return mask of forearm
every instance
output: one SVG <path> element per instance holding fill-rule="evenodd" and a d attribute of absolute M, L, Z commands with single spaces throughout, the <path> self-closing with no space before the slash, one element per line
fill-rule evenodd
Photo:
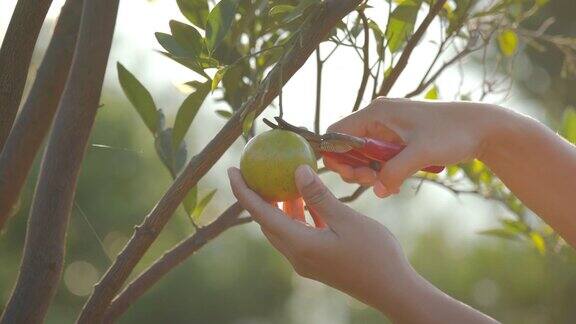
<path fill-rule="evenodd" d="M 401 280 L 403 286 L 402 290 L 397 292 L 392 298 L 384 299 L 388 301 L 380 306 L 380 310 L 396 323 L 497 323 L 497 321 L 461 302 L 454 299 L 437 288 L 424 279 L 415 271 L 411 269 Z"/>
<path fill-rule="evenodd" d="M 491 128 L 484 142 L 480 158 L 507 186 L 523 203 L 542 218 L 572 246 L 576 246 L 576 214 L 573 207 L 573 198 L 576 191 L 576 148 L 546 127 L 533 119 L 506 111 L 497 111 L 498 116 L 494 116 L 495 123 Z"/>

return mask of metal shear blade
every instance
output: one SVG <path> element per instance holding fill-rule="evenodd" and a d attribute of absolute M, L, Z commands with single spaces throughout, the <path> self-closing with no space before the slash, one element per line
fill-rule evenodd
<path fill-rule="evenodd" d="M 277 125 L 266 119 L 262 120 L 270 127 L 276 129 L 281 129 L 291 131 L 300 135 L 306 139 L 317 152 L 322 152 L 345 153 L 353 149 L 357 141 L 352 136 L 336 133 L 329 133 L 322 135 L 317 134 L 304 128 L 297 127 L 287 122 L 279 117 L 275 117 Z"/>

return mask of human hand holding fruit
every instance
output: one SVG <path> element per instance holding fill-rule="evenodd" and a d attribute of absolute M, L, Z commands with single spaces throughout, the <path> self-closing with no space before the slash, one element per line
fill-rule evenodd
<path fill-rule="evenodd" d="M 247 144 L 241 160 L 241 171 L 231 167 L 228 172 L 233 193 L 245 209 L 251 214 L 273 246 L 284 255 L 300 275 L 319 281 L 338 289 L 382 311 L 394 321 L 403 322 L 443 322 L 454 320 L 461 322 L 494 322 L 490 318 L 451 298 L 427 282 L 413 270 L 393 235 L 380 223 L 355 211 L 338 200 L 325 186 L 315 172 L 316 158 L 308 143 L 296 134 L 280 130 L 274 130 L 259 135 Z M 316 227 L 305 224 L 304 203 L 308 206 Z M 276 201 L 283 201 L 284 212 L 276 207 Z"/>
<path fill-rule="evenodd" d="M 394 322 L 429 323 L 459 322 L 466 323 L 495 323 L 492 319 L 451 298 L 430 284 L 412 269 L 395 237 L 380 223 L 355 211 L 341 202 L 333 195 L 309 166 L 304 165 L 297 168 L 295 175 L 295 183 L 311 213 L 326 222 L 326 228 L 315 228 L 290 218 L 279 209 L 262 198 L 247 186 L 239 170 L 231 167 L 228 172 L 233 193 L 245 209 L 250 213 L 272 245 L 283 254 L 301 276 L 322 282 L 348 294 L 383 312 Z"/>
<path fill-rule="evenodd" d="M 243 151 L 240 163 L 241 173 L 248 186 L 268 202 L 275 203 L 280 202 L 285 213 L 292 218 L 304 222 L 305 218 L 304 203 L 296 186 L 294 175 L 297 167 L 301 165 L 307 165 L 316 171 L 316 157 L 313 149 L 304 138 L 293 132 L 282 130 L 270 130 L 255 137 L 249 141 Z M 316 227 L 323 227 L 324 223 L 320 218 L 313 215 Z"/>

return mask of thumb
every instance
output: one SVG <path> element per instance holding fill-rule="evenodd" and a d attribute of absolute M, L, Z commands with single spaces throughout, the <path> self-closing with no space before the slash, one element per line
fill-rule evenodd
<path fill-rule="evenodd" d="M 409 145 L 392 159 L 386 162 L 383 166 L 379 174 L 379 178 L 388 193 L 398 193 L 399 188 L 406 179 L 422 168 L 426 167 L 426 163 L 422 157 L 423 155 L 420 149 L 415 145 Z"/>
<path fill-rule="evenodd" d="M 297 168 L 295 174 L 296 184 L 306 204 L 311 211 L 318 216 L 319 216 L 330 225 L 333 225 L 338 222 L 344 217 L 346 206 L 341 202 L 332 194 L 313 170 L 307 165 L 302 165 Z"/>

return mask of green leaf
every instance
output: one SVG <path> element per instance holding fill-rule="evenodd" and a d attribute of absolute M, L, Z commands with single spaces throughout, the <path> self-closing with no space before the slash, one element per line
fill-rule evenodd
<path fill-rule="evenodd" d="M 447 167 L 447 173 L 448 177 L 453 177 L 459 173 L 460 169 L 457 165 L 450 165 L 448 166 Z"/>
<path fill-rule="evenodd" d="M 216 110 L 216 113 L 220 116 L 226 119 L 227 119 L 231 118 L 233 113 L 229 111 L 225 110 Z"/>
<path fill-rule="evenodd" d="M 563 120 L 562 124 L 561 133 L 563 137 L 573 144 L 576 144 L 576 110 L 572 107 L 568 107 L 564 112 L 563 116 Z"/>
<path fill-rule="evenodd" d="M 215 50 L 222 41 L 228 32 L 234 20 L 238 4 L 238 0 L 220 0 L 210 12 L 207 19 L 206 37 L 208 50 L 211 54 Z"/>
<path fill-rule="evenodd" d="M 313 5 L 320 3 L 320 0 L 301 0 L 295 8 L 283 19 L 284 23 L 288 23 L 293 21 L 301 16 L 307 9 Z"/>
<path fill-rule="evenodd" d="M 206 82 L 199 85 L 196 89 L 196 91 L 189 95 L 184 101 L 180 107 L 176 116 L 173 134 L 173 147 L 178 147 L 188 130 L 192 122 L 209 92 L 210 88 L 209 82 Z"/>
<path fill-rule="evenodd" d="M 223 78 L 228 68 L 229 67 L 222 67 L 221 69 L 220 67 L 214 76 L 214 77 L 212 80 L 211 87 L 211 91 L 214 91 L 218 86 L 220 82 Z"/>
<path fill-rule="evenodd" d="M 126 69 L 122 64 L 118 62 L 117 67 L 118 75 L 121 87 L 131 103 L 136 109 L 138 113 L 148 128 L 152 133 L 156 133 L 158 122 L 158 115 L 156 106 L 150 93 L 136 78 L 133 74 Z"/>
<path fill-rule="evenodd" d="M 170 26 L 172 34 L 178 44 L 193 58 L 198 58 L 201 54 L 204 46 L 203 42 L 203 38 L 197 30 L 193 27 L 189 25 L 173 20 L 170 21 Z"/>
<path fill-rule="evenodd" d="M 425 96 L 425 99 L 434 100 L 440 99 L 439 98 L 439 93 L 438 88 L 434 85 L 433 87 L 429 89 Z"/>
<path fill-rule="evenodd" d="M 198 203 L 193 212 L 191 216 L 190 216 L 194 222 L 198 222 L 204 210 L 216 193 L 217 191 L 218 190 L 214 189 L 201 199 Z"/>
<path fill-rule="evenodd" d="M 160 32 L 156 32 L 155 35 L 158 42 L 168 53 L 175 57 L 187 57 L 190 53 L 184 48 L 180 45 L 172 35 Z"/>
<path fill-rule="evenodd" d="M 186 212 L 190 217 L 196 207 L 197 203 L 198 190 L 197 186 L 194 186 L 193 188 L 189 190 L 183 201 L 183 205 Z"/>
<path fill-rule="evenodd" d="M 280 14 L 284 14 L 288 12 L 291 12 L 296 7 L 289 5 L 278 5 L 273 7 L 272 7 L 269 12 L 270 17 L 271 16 Z"/>
<path fill-rule="evenodd" d="M 512 233 L 516 233 L 518 234 L 525 233 L 529 231 L 529 229 L 527 225 L 521 221 L 509 219 L 504 219 L 500 221 L 507 230 Z"/>
<path fill-rule="evenodd" d="M 539 233 L 535 232 L 531 232 L 530 235 L 530 239 L 531 239 L 534 246 L 542 256 L 546 254 L 546 244 L 543 238 Z"/>
<path fill-rule="evenodd" d="M 157 153 L 161 159 L 163 163 L 167 168 L 174 179 L 183 168 L 185 164 L 187 157 L 187 151 L 184 143 L 180 143 L 177 149 L 174 149 L 173 142 L 173 128 L 170 128 L 159 131 L 155 139 L 155 148 Z"/>
<path fill-rule="evenodd" d="M 510 57 L 514 55 L 517 51 L 518 41 L 518 37 L 515 31 L 510 29 L 506 29 L 501 33 L 497 37 L 499 48 L 502 54 L 506 57 Z"/>
<path fill-rule="evenodd" d="M 184 16 L 193 24 L 198 27 L 203 29 L 205 28 L 208 14 L 208 5 L 207 0 L 177 0 L 178 7 Z"/>
<path fill-rule="evenodd" d="M 537 5 L 541 7 L 542 6 L 546 5 L 549 1 L 550 0 L 537 0 L 535 1 Z"/>
<path fill-rule="evenodd" d="M 422 3 L 422 0 L 405 0 L 392 11 L 385 34 L 388 41 L 388 48 L 391 53 L 394 53 L 400 50 L 405 44 L 408 39 L 413 33 L 414 27 L 418 12 Z"/>
<path fill-rule="evenodd" d="M 200 64 L 201 60 L 195 59 L 191 59 L 186 57 L 182 57 L 176 56 L 170 53 L 163 52 L 159 52 L 163 55 L 186 67 L 204 77 L 209 78 L 209 77 L 204 70 L 205 67 Z"/>
<path fill-rule="evenodd" d="M 376 49 L 379 57 L 381 58 L 383 57 L 384 45 L 384 41 L 385 37 L 384 33 L 380 28 L 377 23 L 372 20 L 369 20 L 368 24 L 374 35 L 377 44 Z"/>
<path fill-rule="evenodd" d="M 255 111 L 251 111 L 253 112 L 248 113 L 244 119 L 242 125 L 243 134 L 244 136 L 248 136 L 251 129 L 256 115 L 255 116 Z"/>
<path fill-rule="evenodd" d="M 477 232 L 478 234 L 483 235 L 492 236 L 505 239 L 514 240 L 518 240 L 519 238 L 517 234 L 508 230 L 509 229 L 503 228 L 497 228 L 493 229 L 485 230 Z"/>

